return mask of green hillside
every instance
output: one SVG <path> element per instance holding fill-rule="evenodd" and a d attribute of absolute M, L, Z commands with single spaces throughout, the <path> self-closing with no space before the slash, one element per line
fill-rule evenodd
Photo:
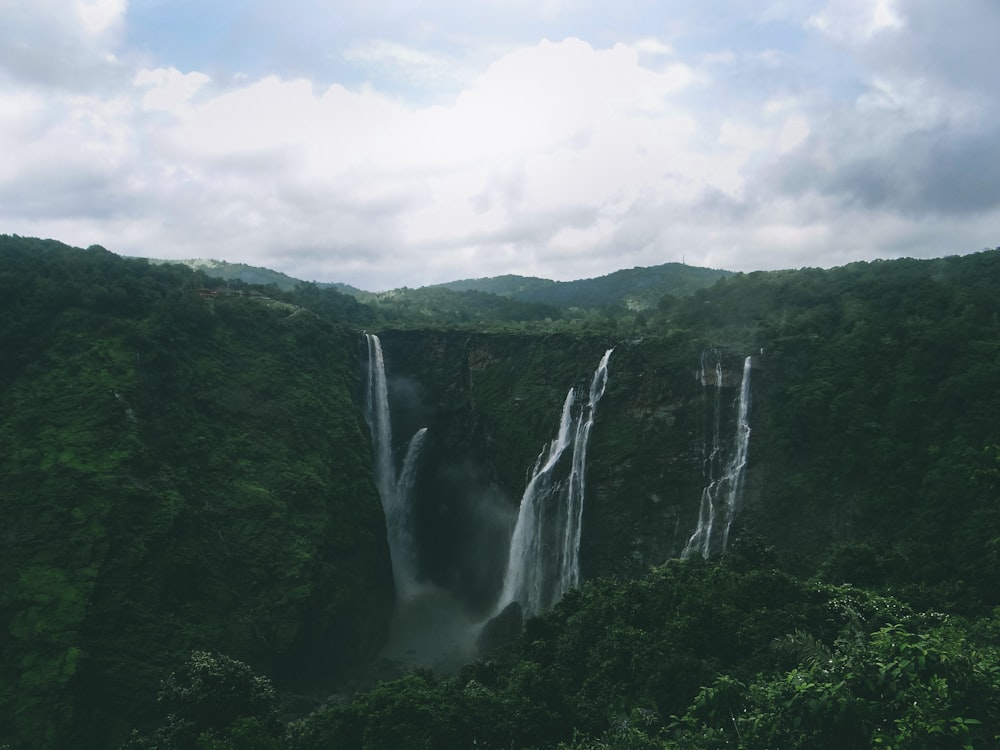
<path fill-rule="evenodd" d="M 511 275 L 446 283 L 439 286 L 457 291 L 478 291 L 505 296 L 524 302 L 539 303 L 563 308 L 574 307 L 587 309 L 613 307 L 636 311 L 653 308 L 664 295 L 682 297 L 713 284 L 720 279 L 732 275 L 731 272 L 687 266 L 679 263 L 669 263 L 658 266 L 620 270 L 600 277 L 564 282 L 557 282 L 544 279 Z"/>
<path fill-rule="evenodd" d="M 121 259 L 102 249 L 75 250 L 54 242 L 1 237 L 0 409 L 2 549 L 0 603 L 0 741 L 16 747 L 103 747 L 135 726 L 150 709 L 163 671 L 193 649 L 221 649 L 298 688 L 330 682 L 375 652 L 384 636 L 392 592 L 379 504 L 371 481 L 365 428 L 357 407 L 358 377 L 356 341 L 348 332 L 290 305 L 263 298 L 204 298 L 199 291 L 209 280 L 185 268 Z"/>
<path fill-rule="evenodd" d="M 203 272 L 208 276 L 229 282 L 236 281 L 249 285 L 272 286 L 285 291 L 290 291 L 306 282 L 275 270 L 241 263 L 235 263 L 210 259 L 188 259 L 180 260 L 150 259 L 149 262 L 155 264 L 173 264 L 182 265 Z M 323 288 L 332 288 L 344 294 L 357 295 L 365 295 L 363 291 L 349 285 L 341 283 L 308 282 Z"/>
<path fill-rule="evenodd" d="M 177 263 L 203 272 L 210 277 L 249 285 L 270 286 L 289 293 L 304 285 L 334 290 L 371 307 L 373 315 L 385 325 L 438 327 L 449 325 L 488 327 L 515 321 L 525 322 L 581 319 L 599 310 L 612 315 L 625 311 L 632 313 L 650 311 L 664 296 L 683 297 L 729 276 L 732 272 L 692 267 L 676 263 L 617 271 L 600 277 L 566 282 L 512 275 L 454 281 L 417 288 L 406 287 L 383 292 L 367 292 L 342 283 L 307 283 L 270 269 L 214 260 L 157 261 L 153 263 Z"/>
<path fill-rule="evenodd" d="M 557 284 L 557 282 L 546 279 L 508 274 L 495 277 L 459 280 L 439 284 L 435 286 L 444 288 L 459 292 L 470 291 L 476 291 L 508 297 L 518 298 L 522 295 L 543 290 L 549 290 Z"/>
<path fill-rule="evenodd" d="M 175 260 L 149 259 L 150 264 L 182 265 L 204 273 L 208 276 L 229 281 L 237 281 L 250 285 L 268 286 L 272 285 L 283 290 L 292 290 L 302 282 L 283 273 L 262 267 L 251 266 L 247 264 L 222 261 L 211 259 L 195 259 Z"/>
<path fill-rule="evenodd" d="M 314 284 L 261 286 L 45 240 L 3 236 L 0 245 L 0 513 L 4 517 L 0 572 L 0 746 L 176 748 L 743 748 L 994 747 L 1000 738 L 1000 368 L 1000 250 L 939 259 L 856 263 L 841 268 L 729 274 L 668 264 L 569 284 L 499 276 L 489 289 L 428 287 L 357 298 Z M 570 387 L 583 394 L 604 351 L 613 349 L 586 459 L 580 564 L 583 586 L 535 619 L 507 609 L 477 660 L 446 676 L 378 657 L 393 624 L 393 581 L 366 417 L 368 350 L 363 331 L 380 333 L 397 462 L 410 434 L 428 429 L 409 510 L 419 578 L 482 626 L 494 615 L 519 502 L 541 451 L 555 438 Z M 748 452 L 731 534 L 705 559 L 684 552 L 703 519 L 705 491 L 735 438 L 745 390 Z"/>

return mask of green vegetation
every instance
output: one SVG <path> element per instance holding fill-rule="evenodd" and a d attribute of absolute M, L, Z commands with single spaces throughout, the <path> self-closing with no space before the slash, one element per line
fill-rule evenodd
<path fill-rule="evenodd" d="M 731 272 L 699 268 L 673 263 L 653 267 L 622 270 L 597 278 L 566 282 L 512 275 L 450 282 L 413 289 L 406 287 L 383 292 L 366 292 L 344 284 L 303 282 L 269 269 L 213 260 L 153 261 L 183 264 L 230 283 L 266 286 L 273 292 L 302 292 L 310 300 L 309 309 L 324 308 L 341 320 L 368 326 L 418 328 L 461 328 L 479 330 L 504 330 L 516 323 L 524 330 L 550 330 L 613 329 L 655 308 L 664 295 L 682 297 L 710 286 L 720 279 L 732 276 Z M 344 298 L 348 296 L 361 303 L 352 305 Z"/>
<path fill-rule="evenodd" d="M 302 310 L 263 298 L 203 299 L 198 291 L 213 282 L 184 268 L 123 260 L 96 246 L 81 252 L 55 243 L 2 237 L 0 343 L 5 354 L 0 367 L 0 477 L 3 551 L 0 555 L 0 742 L 39 747 L 102 747 L 143 720 L 162 673 L 193 649 L 224 650 L 300 690 L 334 681 L 374 653 L 385 636 L 392 592 L 381 512 L 372 481 L 366 433 L 356 399 L 360 387 L 355 336 Z"/>
<path fill-rule="evenodd" d="M 730 276 L 732 272 L 692 267 L 677 263 L 668 263 L 659 266 L 621 270 L 596 278 L 564 282 L 558 282 L 529 277 L 509 276 L 451 282 L 439 286 L 458 291 L 476 291 L 487 292 L 526 302 L 542 303 L 560 308 L 642 310 L 654 308 L 664 295 L 683 297 L 712 285 L 720 279 Z"/>
<path fill-rule="evenodd" d="M 1000 396 L 996 389 L 1000 367 L 1000 251 L 991 251 L 959 258 L 855 264 L 830 271 L 808 270 L 733 277 L 662 310 L 662 324 L 690 331 L 711 331 L 715 338 L 748 354 L 764 351 L 756 358 L 753 460 L 764 469 L 750 479 L 756 501 L 745 522 L 780 550 L 813 558 L 832 544 L 867 545 L 880 552 L 879 566 L 844 561 L 844 569 L 855 567 L 856 583 L 892 585 L 938 608 L 967 607 L 976 600 L 989 607 L 998 603 L 995 550 L 1000 529 L 995 445 L 1000 444 Z"/>
<path fill-rule="evenodd" d="M 458 292 L 467 291 L 477 291 L 507 297 L 519 298 L 523 294 L 540 290 L 550 289 L 555 286 L 557 282 L 546 279 L 508 274 L 495 277 L 459 280 L 443 283 L 436 286 Z"/>
<path fill-rule="evenodd" d="M 287 291 L 293 290 L 303 282 L 280 272 L 265 268 L 252 266 L 242 263 L 234 263 L 210 259 L 164 260 L 160 259 L 150 259 L 149 262 L 155 264 L 171 264 L 182 265 L 204 273 L 212 278 L 221 279 L 227 282 L 237 282 L 248 285 L 270 286 Z"/>
<path fill-rule="evenodd" d="M 317 284 L 252 286 L 181 266 L 120 258 L 102 248 L 74 249 L 55 242 L 3 236 L 0 240 L 0 541 L 0 744 L 20 747 L 247 748 L 741 748 L 994 747 L 1000 742 L 1000 351 L 1000 250 L 938 260 L 859 263 L 837 269 L 725 275 L 670 265 L 563 285 L 517 277 L 357 297 Z M 428 577 L 485 610 L 495 594 L 502 517 L 488 534 L 477 526 L 480 495 L 511 512 L 540 448 L 553 437 L 567 388 L 587 383 L 604 349 L 615 348 L 591 443 L 581 556 L 587 584 L 526 626 L 522 637 L 448 677 L 418 670 L 375 685 L 362 672 L 386 639 L 393 586 L 363 413 L 364 330 L 379 330 L 396 398 L 399 435 L 428 425 L 427 472 L 419 488 Z M 675 560 L 695 524 L 717 395 L 724 430 L 747 355 L 753 355 L 750 466 L 731 553 L 712 562 Z M 723 384 L 702 385 L 697 373 L 703 353 L 722 364 Z"/>
<path fill-rule="evenodd" d="M 510 275 L 491 278 L 452 282 L 414 289 L 404 288 L 379 293 L 353 292 L 356 298 L 373 308 L 383 326 L 428 328 L 457 327 L 478 330 L 508 330 L 517 323 L 519 330 L 535 332 L 569 331 L 578 333 L 613 330 L 633 322 L 655 308 L 664 295 L 683 297 L 710 286 L 731 273 L 671 263 L 654 267 L 622 270 L 597 278 L 566 282 Z"/>
<path fill-rule="evenodd" d="M 528 622 L 524 635 L 504 651 L 442 680 L 420 670 L 276 729 L 269 708 L 247 697 L 241 712 L 228 707 L 218 714 L 235 717 L 227 727 L 214 726 L 194 747 L 236 747 L 208 741 L 240 731 L 249 746 L 306 749 L 319 747 L 456 749 L 473 747 L 516 748 L 705 750 L 719 748 L 944 748 L 993 747 L 1000 736 L 1000 613 L 971 620 L 930 612 L 916 612 L 897 600 L 850 586 L 800 580 L 737 555 L 721 563 L 671 561 L 638 580 L 594 582 L 565 597 L 554 609 Z M 193 708 L 167 716 L 153 737 L 192 723 Z M 170 748 L 189 746 L 163 742 L 136 746 Z M 160 693 L 170 692 L 172 677 Z"/>

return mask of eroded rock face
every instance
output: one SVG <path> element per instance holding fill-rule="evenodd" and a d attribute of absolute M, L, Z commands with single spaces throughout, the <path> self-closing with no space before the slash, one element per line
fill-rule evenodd
<path fill-rule="evenodd" d="M 455 571 L 477 570 L 477 602 L 485 606 L 495 597 L 516 506 L 541 448 L 553 437 L 567 389 L 574 385 L 586 388 L 596 363 L 608 346 L 614 346 L 606 392 L 593 429 L 588 457 L 581 560 L 583 577 L 637 573 L 680 554 L 697 524 L 706 447 L 716 427 L 712 411 L 717 397 L 728 402 L 738 393 L 743 356 L 724 357 L 720 388 L 713 382 L 708 393 L 698 374 L 701 351 L 696 342 L 647 338 L 622 342 L 568 335 L 479 334 L 411 331 L 383 331 L 382 339 L 390 377 L 408 385 L 397 390 L 398 397 L 419 395 L 419 403 L 399 404 L 400 413 L 420 413 L 428 430 L 424 475 L 418 490 L 423 535 L 425 572 L 443 584 L 457 584 Z M 472 556 L 463 541 L 472 534 L 479 540 Z M 481 523 L 485 516 L 495 521 L 487 530 Z M 488 497 L 488 514 L 479 502 Z M 721 419 L 725 423 L 735 418 L 727 413 Z"/>

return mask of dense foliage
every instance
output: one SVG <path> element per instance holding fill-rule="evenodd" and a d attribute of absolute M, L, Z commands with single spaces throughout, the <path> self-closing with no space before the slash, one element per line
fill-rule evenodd
<path fill-rule="evenodd" d="M 718 338 L 753 342 L 747 353 L 760 349 L 755 432 L 754 460 L 763 468 L 754 481 L 761 498 L 745 521 L 777 547 L 809 556 L 833 543 L 842 544 L 841 571 L 859 584 L 903 586 L 920 584 L 908 594 L 917 597 L 935 590 L 926 601 L 938 607 L 1000 604 L 997 551 L 1000 540 L 1000 486 L 997 481 L 1000 399 L 1000 301 L 1000 251 L 991 251 L 958 258 L 854 264 L 840 269 L 751 274 L 721 281 L 708 295 L 702 291 L 664 311 L 668 325 L 714 331 Z"/>
<path fill-rule="evenodd" d="M 0 236 L 0 494 L 0 633 L 0 743 L 20 747 L 247 748 L 742 748 L 991 747 L 1000 743 L 1000 394 L 1000 250 L 941 260 L 858 263 L 838 269 L 728 275 L 710 287 L 705 278 L 669 278 L 673 266 L 619 272 L 582 287 L 499 278 L 490 290 L 473 285 L 352 296 L 315 284 L 252 287 L 243 281 L 47 241 Z M 588 584 L 527 625 L 522 637 L 448 677 L 419 670 L 347 695 L 386 637 L 393 593 L 383 521 L 374 487 L 363 407 L 363 329 L 381 331 L 399 435 L 430 426 L 418 495 L 423 574 L 483 613 L 492 603 L 509 523 L 529 467 L 554 432 L 567 387 L 586 384 L 604 349 L 614 347 L 608 385 L 593 431 L 581 554 Z M 720 561 L 675 560 L 697 519 L 706 452 L 731 409 L 744 359 L 753 356 L 750 462 L 736 543 Z M 723 374 L 716 384 L 698 374 L 705 361 Z"/>
<path fill-rule="evenodd" d="M 96 246 L 82 252 L 51 242 L 2 237 L 0 281 L 0 477 L 3 548 L 0 557 L 0 743 L 43 747 L 102 747 L 142 720 L 164 671 L 193 649 L 220 649 L 303 689 L 313 681 L 321 683 L 371 655 L 384 637 L 392 590 L 380 508 L 370 475 L 370 458 L 357 399 L 358 371 L 355 336 L 303 310 L 262 297 L 204 297 L 210 280 L 185 268 L 123 260 Z"/>
<path fill-rule="evenodd" d="M 599 328 L 613 329 L 621 323 L 633 320 L 636 312 L 652 310 L 665 295 L 684 297 L 730 275 L 728 271 L 706 269 L 671 263 L 653 267 L 626 269 L 595 278 L 564 282 L 512 275 L 456 281 L 413 289 L 407 287 L 381 292 L 364 291 L 342 284 L 302 282 L 270 269 L 220 261 L 190 260 L 178 261 L 222 280 L 272 287 L 273 291 L 297 292 L 288 299 L 306 300 L 310 309 L 323 308 L 343 320 L 370 327 L 441 328 L 460 328 L 478 330 L 508 329 L 515 323 L 528 330 L 575 330 Z"/>
<path fill-rule="evenodd" d="M 711 286 L 718 280 L 731 275 L 728 271 L 692 267 L 677 263 L 668 263 L 659 266 L 624 269 L 596 278 L 559 282 L 530 277 L 508 276 L 450 282 L 439 286 L 458 291 L 474 290 L 509 297 L 519 301 L 541 303 L 562 308 L 617 308 L 623 310 L 641 310 L 655 307 L 661 297 L 665 295 L 681 297 Z"/>
<path fill-rule="evenodd" d="M 565 597 L 553 610 L 527 623 L 524 635 L 504 651 L 441 680 L 419 670 L 281 727 L 273 721 L 272 705 L 247 698 L 237 719 L 230 706 L 222 715 L 235 717 L 224 727 L 196 718 L 219 690 L 214 684 L 201 688 L 199 699 L 164 717 L 164 724 L 141 747 L 255 747 L 308 749 L 320 747 L 385 748 L 522 748 L 690 750 L 724 748 L 944 748 L 993 747 L 1000 737 L 1000 613 L 970 621 L 933 612 L 916 612 L 897 600 L 850 586 L 803 581 L 738 555 L 721 564 L 674 560 L 639 580 L 595 582 Z M 171 741 L 169 733 L 193 724 L 204 728 L 199 740 L 187 744 Z M 160 694 L 162 701 L 178 678 L 169 678 Z"/>

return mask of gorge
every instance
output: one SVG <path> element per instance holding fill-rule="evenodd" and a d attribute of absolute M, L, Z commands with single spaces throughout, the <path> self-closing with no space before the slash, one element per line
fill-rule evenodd
<path fill-rule="evenodd" d="M 588 447 L 597 409 L 608 383 L 608 365 L 613 349 L 606 350 L 583 397 L 575 386 L 570 387 L 563 404 L 557 433 L 538 456 L 520 500 L 516 519 L 509 539 L 495 534 L 493 558 L 507 557 L 496 602 L 491 611 L 494 616 L 514 602 L 526 617 L 550 607 L 568 590 L 580 584 L 579 554 L 585 495 Z M 422 426 L 410 440 L 397 473 L 385 361 L 380 336 L 365 333 L 368 354 L 366 383 L 366 414 L 371 435 L 376 482 L 383 506 L 396 591 L 396 625 L 388 654 L 412 662 L 423 659 L 438 667 L 472 658 L 474 640 L 485 621 L 475 621 L 472 611 L 462 611 L 469 592 L 447 592 L 419 573 L 419 541 L 414 504 L 417 463 L 428 428 Z M 430 638 L 422 629 L 444 630 L 446 638 Z M 462 528 L 462 535 L 477 534 L 477 529 Z M 437 616 L 428 617 L 426 609 L 437 609 Z"/>
<path fill-rule="evenodd" d="M 3 519 L 0 667 L 0 745 L 108 747 L 158 723 L 157 686 L 195 651 L 223 652 L 275 680 L 287 714 L 331 719 L 388 693 L 346 702 L 400 667 L 428 666 L 455 675 L 447 705 L 484 707 L 506 695 L 503 714 L 528 717 L 493 744 L 548 747 L 606 730 L 611 695 L 627 696 L 628 706 L 681 716 L 699 690 L 735 664 L 744 686 L 778 637 L 755 608 L 789 609 L 788 627 L 807 627 L 824 649 L 840 648 L 832 612 L 936 612 L 974 620 L 1000 605 L 997 495 L 1000 253 L 730 276 L 681 298 L 666 296 L 642 311 L 546 307 L 479 293 L 434 291 L 365 303 L 313 286 L 248 295 L 200 293 L 226 284 L 193 271 L 38 240 L 4 237 L 0 295 L 0 421 Z M 476 632 L 514 600 L 520 603 L 526 635 L 482 662 L 475 662 Z M 657 667 L 628 684 L 609 677 L 625 664 Z M 915 628 L 914 619 L 868 614 L 869 635 L 884 624 Z"/>

